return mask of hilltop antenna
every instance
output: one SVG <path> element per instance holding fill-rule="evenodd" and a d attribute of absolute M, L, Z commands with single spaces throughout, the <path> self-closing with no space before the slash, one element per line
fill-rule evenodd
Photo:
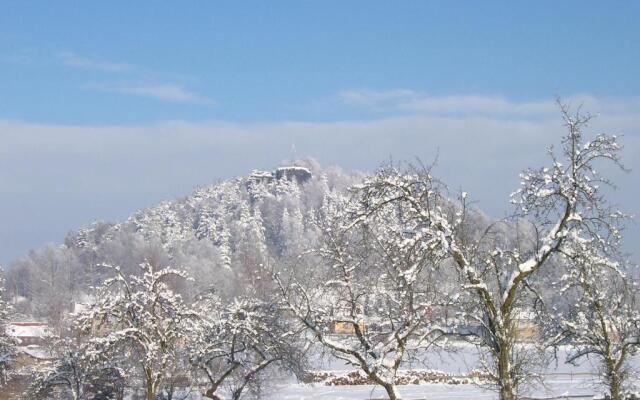
<path fill-rule="evenodd" d="M 291 162 L 292 166 L 297 160 L 297 153 L 295 144 L 292 140 L 291 147 L 291 153 L 292 157 Z"/>

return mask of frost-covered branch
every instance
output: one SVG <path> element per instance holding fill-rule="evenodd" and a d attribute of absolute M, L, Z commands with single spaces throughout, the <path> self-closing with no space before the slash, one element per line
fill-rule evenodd
<path fill-rule="evenodd" d="M 435 285 L 443 258 L 422 242 L 423 229 L 403 219 L 400 210 L 384 208 L 363 217 L 362 209 L 370 206 L 369 199 L 356 189 L 352 199 L 340 196 L 327 197 L 318 221 L 319 228 L 324 234 L 321 241 L 308 261 L 314 263 L 307 268 L 321 270 L 322 281 L 311 280 L 305 281 L 279 273 L 274 276 L 286 307 L 313 335 L 315 339 L 334 355 L 364 372 L 371 380 L 384 387 L 391 399 L 400 398 L 394 383 L 400 364 L 411 358 L 415 349 L 437 344 L 447 329 L 439 322 L 448 304 L 445 290 Z"/>
<path fill-rule="evenodd" d="M 630 358 L 637 353 L 640 345 L 640 311 L 637 300 L 638 284 L 623 272 L 624 263 L 619 262 L 602 253 L 598 246 L 593 243 L 594 239 L 585 239 L 574 233 L 570 239 L 570 245 L 565 250 L 567 262 L 566 271 L 555 285 L 565 298 L 570 299 L 566 308 L 557 307 L 552 313 L 551 330 L 554 345 L 569 344 L 573 349 L 567 357 L 568 363 L 578 363 L 587 357 L 596 361 L 601 381 L 608 390 L 610 398 L 617 400 L 623 399 L 623 390 L 627 389 L 632 377 Z"/>
<path fill-rule="evenodd" d="M 152 400 L 169 377 L 176 372 L 180 361 L 180 348 L 192 335 L 194 321 L 197 321 L 197 314 L 188 308 L 180 296 L 170 286 L 170 279 L 187 279 L 186 274 L 181 270 L 168 267 L 156 270 L 151 263 L 146 262 L 140 265 L 140 275 L 124 275 L 119 267 L 104 266 L 114 271 L 114 277 L 106 280 L 96 293 L 94 303 L 77 317 L 78 324 L 81 329 L 94 335 L 91 341 L 97 354 L 111 354 L 123 352 L 130 355 L 132 362 L 132 369 L 139 372 L 145 385 L 147 399 Z"/>
<path fill-rule="evenodd" d="M 567 133 L 563 139 L 560 154 L 550 151 L 552 163 L 550 167 L 525 171 L 521 176 L 521 187 L 511 196 L 520 209 L 519 217 L 533 226 L 536 235 L 523 242 L 517 220 L 498 225 L 492 223 L 485 232 L 474 232 L 468 225 L 472 212 L 467 206 L 469 196 L 463 192 L 455 201 L 449 198 L 445 187 L 433 177 L 428 169 L 411 167 L 404 173 L 393 167 L 384 168 L 356 188 L 361 198 L 351 225 L 355 226 L 382 212 L 397 212 L 416 234 L 416 240 L 435 257 L 448 259 L 458 272 L 464 289 L 476 302 L 476 307 L 482 314 L 482 328 L 478 335 L 490 355 L 496 371 L 496 383 L 502 399 L 513 399 L 526 374 L 520 367 L 524 358 L 517 355 L 516 337 L 520 313 L 526 309 L 527 280 L 532 277 L 556 255 L 561 258 L 568 236 L 578 231 L 594 239 L 592 244 L 607 253 L 620 238 L 619 225 L 625 215 L 607 205 L 600 184 L 611 184 L 608 180 L 600 176 L 596 168 L 606 161 L 622 167 L 618 153 L 621 148 L 615 136 L 600 135 L 591 141 L 584 141 L 582 130 L 591 118 L 577 113 L 571 115 L 567 107 L 560 105 Z"/>
<path fill-rule="evenodd" d="M 275 304 L 269 304 L 255 299 L 239 298 L 229 301 L 224 301 L 214 296 L 210 295 L 202 298 L 199 302 L 198 308 L 201 316 L 196 335 L 190 350 L 190 362 L 198 371 L 203 372 L 209 384 L 204 396 L 215 399 L 219 394 L 219 389 L 226 387 L 230 388 L 233 399 L 239 399 L 246 387 L 251 384 L 268 368 L 277 364 L 286 369 L 304 363 L 304 347 L 302 343 L 300 333 L 292 328 L 287 320 L 282 318 L 281 312 Z"/>

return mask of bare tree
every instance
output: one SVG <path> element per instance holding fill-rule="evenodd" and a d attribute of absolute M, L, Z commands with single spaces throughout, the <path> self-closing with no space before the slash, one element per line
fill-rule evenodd
<path fill-rule="evenodd" d="M 16 299 L 23 296 L 30 301 L 30 310 L 20 310 L 29 312 L 38 318 L 46 318 L 52 328 L 59 332 L 62 328 L 64 314 L 69 311 L 73 298 L 77 294 L 80 283 L 80 266 L 72 250 L 64 246 L 55 247 L 50 245 L 36 251 L 32 251 L 26 256 L 14 264 L 12 270 L 12 294 Z M 28 280 L 25 282 L 16 282 L 16 278 Z"/>
<path fill-rule="evenodd" d="M 239 399 L 246 388 L 259 386 L 260 377 L 268 370 L 277 366 L 294 368 L 304 363 L 304 348 L 299 332 L 294 329 L 286 319 L 282 318 L 281 312 L 275 304 L 263 302 L 257 299 L 239 298 L 224 302 L 215 296 L 209 295 L 200 299 L 198 308 L 201 316 L 195 340 L 192 344 L 190 361 L 196 370 L 204 374 L 208 382 L 208 386 L 204 396 L 214 399 L 220 398 L 220 389 L 225 388 L 229 389 L 234 400 Z"/>
<path fill-rule="evenodd" d="M 528 170 L 521 174 L 522 187 L 513 194 L 514 202 L 520 206 L 521 217 L 527 218 L 535 228 L 535 241 L 525 248 L 498 248 L 484 245 L 485 238 L 496 231 L 491 228 L 478 238 L 469 237 L 467 223 L 469 215 L 467 194 L 463 192 L 458 199 L 459 207 L 446 207 L 446 189 L 431 174 L 428 168 L 411 168 L 406 174 L 391 168 L 384 169 L 365 182 L 360 189 L 372 201 L 359 218 L 364 220 L 381 209 L 405 207 L 404 218 L 420 228 L 420 242 L 431 249 L 439 257 L 448 257 L 459 274 L 464 289 L 475 301 L 482 310 L 481 315 L 468 315 L 482 327 L 479 343 L 489 352 L 491 361 L 487 366 L 502 400 L 515 399 L 529 373 L 518 355 L 517 336 L 517 317 L 529 288 L 528 281 L 547 265 L 554 254 L 559 254 L 571 233 L 577 230 L 596 238 L 593 244 L 606 247 L 610 236 L 618 236 L 617 222 L 623 215 L 607 206 L 600 185 L 610 183 L 597 172 L 597 167 L 606 161 L 620 166 L 618 154 L 620 147 L 615 136 L 597 135 L 593 141 L 584 141 L 582 130 L 591 118 L 579 113 L 570 114 L 568 108 L 560 104 L 568 134 L 562 139 L 561 159 L 551 150 L 552 165 L 536 170 Z"/>
<path fill-rule="evenodd" d="M 567 358 L 568 363 L 577 363 L 588 357 L 596 360 L 600 379 L 607 389 L 609 398 L 613 400 L 624 400 L 624 389 L 633 377 L 629 361 L 631 356 L 637 353 L 640 345 L 640 311 L 637 299 L 638 286 L 636 282 L 625 276 L 621 263 L 615 261 L 598 251 L 599 246 L 593 244 L 593 240 L 575 240 L 564 251 L 569 263 L 567 271 L 558 282 L 559 294 L 578 300 L 569 302 L 566 310 L 558 307 L 553 314 L 552 323 L 552 330 L 555 334 L 552 339 L 551 344 L 570 344 L 572 349 Z"/>
<path fill-rule="evenodd" d="M 173 375 L 179 365 L 181 346 L 193 336 L 193 322 L 198 316 L 183 302 L 181 296 L 173 291 L 168 283 L 170 279 L 186 279 L 187 275 L 181 270 L 170 268 L 156 269 L 149 263 L 142 263 L 140 276 L 125 276 L 118 267 L 105 266 L 114 270 L 115 276 L 105 281 L 96 294 L 96 301 L 78 317 L 78 323 L 85 332 L 92 332 L 95 336 L 92 340 L 96 352 L 105 354 L 124 353 L 130 357 L 134 371 L 141 372 L 147 399 L 153 400 L 167 378 Z"/>
<path fill-rule="evenodd" d="M 124 399 L 124 374 L 122 369 L 118 367 L 115 359 L 105 357 L 103 353 L 94 351 L 94 344 L 78 339 L 65 338 L 56 340 L 50 346 L 51 363 L 35 365 L 31 371 L 31 384 L 26 393 L 26 398 L 31 399 L 67 398 L 75 400 L 102 399 Z"/>
<path fill-rule="evenodd" d="M 439 318 L 447 304 L 437 287 L 435 277 L 443 258 L 421 241 L 422 227 L 404 221 L 404 207 L 377 210 L 361 218 L 362 210 L 372 206 L 370 197 L 356 189 L 353 200 L 338 195 L 328 197 L 318 222 L 319 228 L 324 234 L 318 247 L 312 252 L 317 264 L 307 266 L 305 274 L 309 278 L 314 270 L 321 271 L 321 275 L 306 280 L 292 274 L 276 273 L 275 278 L 287 308 L 313 335 L 316 340 L 336 357 L 361 370 L 374 382 L 382 386 L 392 400 L 401 398 L 394 381 L 401 364 L 414 355 L 416 349 L 436 344 L 445 333 L 444 327 L 439 324 Z"/>

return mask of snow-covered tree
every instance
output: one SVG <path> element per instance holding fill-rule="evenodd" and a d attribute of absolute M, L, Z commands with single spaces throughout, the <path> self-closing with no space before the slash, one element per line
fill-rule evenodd
<path fill-rule="evenodd" d="M 196 237 L 200 240 L 205 239 L 211 240 L 215 242 L 217 238 L 218 226 L 222 221 L 221 216 L 217 214 L 215 208 L 207 204 L 203 204 L 197 214 L 197 220 L 195 232 Z"/>
<path fill-rule="evenodd" d="M 2 270 L 0 267 L 0 388 L 2 388 L 8 381 L 11 362 L 15 353 L 15 344 L 13 340 L 7 333 L 7 325 L 11 311 L 10 306 L 5 300 L 4 296 L 5 294 L 5 282 L 2 274 Z"/>
<path fill-rule="evenodd" d="M 282 254 L 286 257 L 294 257 L 298 255 L 307 247 L 305 241 L 305 231 L 303 217 L 299 207 L 294 208 L 291 214 L 285 206 L 282 215 L 281 223 L 282 247 Z"/>
<path fill-rule="evenodd" d="M 322 210 L 324 215 L 318 221 L 320 230 L 324 233 L 318 248 L 313 251 L 315 264 L 308 265 L 301 277 L 281 271 L 275 274 L 286 307 L 313 335 L 316 340 L 336 357 L 361 370 L 372 380 L 383 387 L 391 399 L 400 399 L 395 382 L 398 369 L 402 363 L 410 359 L 416 350 L 436 344 L 446 333 L 439 320 L 448 304 L 448 298 L 438 289 L 436 282 L 443 256 L 421 241 L 422 228 L 403 218 L 403 207 L 381 209 L 360 219 L 362 211 L 371 205 L 371 199 L 357 192 L 353 201 L 341 196 L 329 196 Z M 335 335 L 336 330 L 351 333 L 347 335 Z"/>
<path fill-rule="evenodd" d="M 234 400 L 238 400 L 247 387 L 254 390 L 259 389 L 260 377 L 268 369 L 276 366 L 294 368 L 300 365 L 304 359 L 301 346 L 301 338 L 298 332 L 290 328 L 288 323 L 274 304 L 265 303 L 255 299 L 239 298 L 225 303 L 216 297 L 208 296 L 200 300 L 199 306 L 201 317 L 198 332 L 191 351 L 191 363 L 200 374 L 206 376 L 208 387 L 203 395 L 213 399 L 220 398 L 220 389 L 227 389 Z"/>
<path fill-rule="evenodd" d="M 147 400 L 155 400 L 164 383 L 179 371 L 181 358 L 181 349 L 193 335 L 193 325 L 198 316 L 183 302 L 181 296 L 170 287 L 171 280 L 187 279 L 187 275 L 179 269 L 169 268 L 156 269 L 152 264 L 146 262 L 140 265 L 140 275 L 125 276 L 118 267 L 105 266 L 115 271 L 115 276 L 105 281 L 95 295 L 96 301 L 78 317 L 78 322 L 83 331 L 90 332 L 95 336 L 91 342 L 95 347 L 95 352 L 101 354 L 126 354 L 131 363 L 132 370 L 138 372 L 145 389 Z"/>
<path fill-rule="evenodd" d="M 258 207 L 251 208 L 246 202 L 240 208 L 240 215 L 235 227 L 235 239 L 234 252 L 232 262 L 232 268 L 236 275 L 236 283 L 239 292 L 249 290 L 256 291 L 261 285 L 262 274 L 261 269 L 267 264 L 268 256 L 268 251 L 265 240 L 265 230 L 261 212 Z"/>
<path fill-rule="evenodd" d="M 608 162 L 619 165 L 619 145 L 615 136 L 599 135 L 589 142 L 584 140 L 582 130 L 590 118 L 577 113 L 573 115 L 561 104 L 562 113 L 568 132 L 562 141 L 560 157 L 551 150 L 552 163 L 550 167 L 526 171 L 521 175 L 522 187 L 513 194 L 514 202 L 520 206 L 521 218 L 527 218 L 534 228 L 535 234 L 530 242 L 502 248 L 492 239 L 489 246 L 486 239 L 501 235 L 494 224 L 478 237 L 470 236 L 468 200 L 466 193 L 459 195 L 457 207 L 447 197 L 446 189 L 431 174 L 428 168 L 411 168 L 406 174 L 392 168 L 383 169 L 361 186 L 362 196 L 368 199 L 368 204 L 359 217 L 363 221 L 381 209 L 403 207 L 403 219 L 418 227 L 419 236 L 415 239 L 440 257 L 448 257 L 463 282 L 462 286 L 481 313 L 468 315 L 482 328 L 477 338 L 479 344 L 488 351 L 490 362 L 486 365 L 502 400 L 514 400 L 531 375 L 517 345 L 517 318 L 530 291 L 529 282 L 554 256 L 562 251 L 570 235 L 576 231 L 594 236 L 594 245 L 607 247 L 607 236 L 618 236 L 616 222 L 623 215 L 607 206 L 600 184 L 609 182 L 598 173 L 597 168 Z"/>
<path fill-rule="evenodd" d="M 76 400 L 103 399 L 122 399 L 124 395 L 124 381 L 123 372 L 116 364 L 117 359 L 95 350 L 95 344 L 67 338 L 57 340 L 51 344 L 49 356 L 53 359 L 50 363 L 35 365 L 31 372 L 30 386 L 26 394 L 29 399 L 41 399 L 60 398 Z"/>
<path fill-rule="evenodd" d="M 609 398 L 613 400 L 624 400 L 623 392 L 635 378 L 629 359 L 637 353 L 640 346 L 640 305 L 637 298 L 638 286 L 636 282 L 625 276 L 621 263 L 615 261 L 598 251 L 599 246 L 593 243 L 594 239 L 582 239 L 573 234 L 572 244 L 565 249 L 564 253 L 568 260 L 567 273 L 562 276 L 557 286 L 561 295 L 575 300 L 568 303 L 567 309 L 558 309 L 553 313 L 552 328 L 555 334 L 551 344 L 571 344 L 571 349 L 566 362 L 579 363 L 588 357 L 591 363 L 597 365 L 600 381 L 607 389 Z"/>
<path fill-rule="evenodd" d="M 14 295 L 29 296 L 31 305 L 30 310 L 20 310 L 29 312 L 38 318 L 46 318 L 54 329 L 59 330 L 65 313 L 69 311 L 69 307 L 74 296 L 78 293 L 78 289 L 82 282 L 82 278 L 78 273 L 82 268 L 72 250 L 66 246 L 55 246 L 49 245 L 41 249 L 31 252 L 16 263 L 17 268 L 26 270 L 29 282 L 23 293 L 14 293 Z M 13 273 L 13 267 L 10 272 Z"/>
<path fill-rule="evenodd" d="M 196 225 L 193 219 L 193 214 L 187 213 L 185 209 L 185 204 L 181 203 L 164 201 L 152 208 L 138 212 L 129 218 L 128 223 L 148 239 L 153 238 L 159 239 L 163 246 L 169 248 L 177 246 L 181 243 L 194 237 L 198 233 L 190 228 Z"/>
<path fill-rule="evenodd" d="M 232 254 L 230 242 L 230 234 L 228 228 L 223 223 L 222 229 L 220 233 L 220 239 L 219 252 L 220 262 L 223 267 L 227 269 L 231 269 L 232 258 Z"/>

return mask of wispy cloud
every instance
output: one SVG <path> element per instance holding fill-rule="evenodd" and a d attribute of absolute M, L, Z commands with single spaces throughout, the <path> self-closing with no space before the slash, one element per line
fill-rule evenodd
<path fill-rule="evenodd" d="M 97 60 L 76 54 L 76 53 L 66 51 L 56 54 L 62 64 L 69 67 L 98 70 L 105 72 L 129 72 L 133 71 L 137 68 L 131 64 L 121 63 L 108 62 Z"/>
<path fill-rule="evenodd" d="M 407 89 L 396 89 L 392 90 L 383 91 L 367 90 L 347 90 L 339 93 L 340 98 L 346 103 L 352 105 L 372 107 L 389 106 L 397 106 L 402 103 L 414 101 L 420 97 L 417 92 Z"/>
<path fill-rule="evenodd" d="M 86 89 L 92 90 L 151 98 L 164 101 L 179 103 L 187 103 L 208 106 L 214 106 L 215 102 L 207 97 L 200 95 L 189 90 L 181 85 L 175 84 L 90 84 L 85 86 Z"/>
<path fill-rule="evenodd" d="M 505 117 L 531 117 L 553 115 L 557 114 L 558 108 L 553 99 L 545 99 L 537 101 L 520 101 L 510 100 L 500 96 L 476 95 L 459 95 L 437 96 L 406 89 L 399 89 L 386 91 L 362 90 L 349 90 L 338 93 L 342 103 L 350 106 L 364 108 L 378 112 L 409 114 L 439 115 L 480 116 Z M 562 99 L 575 105 L 583 104 L 585 109 L 597 112 L 618 114 L 623 113 L 638 112 L 640 108 L 640 98 L 613 99 L 606 98 L 598 98 L 588 95 L 577 95 Z"/>
<path fill-rule="evenodd" d="M 128 74 L 130 83 L 116 83 L 112 82 L 100 83 L 91 83 L 83 85 L 82 88 L 89 90 L 155 99 L 160 101 L 208 106 L 215 106 L 215 101 L 189 90 L 183 84 L 168 82 L 155 82 L 154 75 L 162 75 L 151 72 L 132 64 L 107 62 L 83 56 L 73 52 L 65 51 L 57 54 L 58 60 L 67 67 L 91 70 L 108 73 Z"/>

